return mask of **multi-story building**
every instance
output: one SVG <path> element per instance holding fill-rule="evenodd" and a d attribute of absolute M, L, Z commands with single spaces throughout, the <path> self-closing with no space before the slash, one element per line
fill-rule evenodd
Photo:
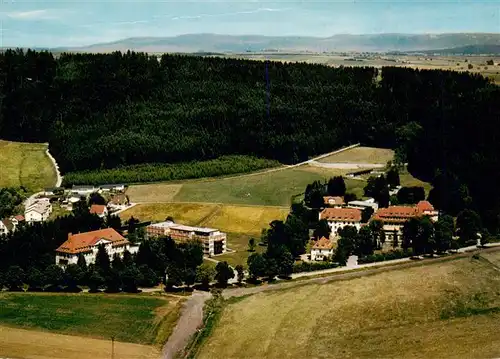
<path fill-rule="evenodd" d="M 327 237 L 323 237 L 319 240 L 312 246 L 310 256 L 311 254 L 311 260 L 314 261 L 321 261 L 329 259 L 331 259 L 333 255 L 333 244 L 331 240 L 326 238 Z"/>
<path fill-rule="evenodd" d="M 111 261 L 116 254 L 122 257 L 125 250 L 133 254 L 138 251 L 138 246 L 133 245 L 116 231 L 112 228 L 108 228 L 95 231 L 87 232 L 76 234 L 68 233 L 68 238 L 60 247 L 56 249 L 56 264 L 63 267 L 70 264 L 76 264 L 81 253 L 85 259 L 87 264 L 95 263 L 96 256 L 100 245 L 104 245 L 105 249 Z"/>
<path fill-rule="evenodd" d="M 383 229 L 386 234 L 387 240 L 393 240 L 395 232 L 398 236 L 402 236 L 402 229 L 405 223 L 410 219 L 415 217 L 428 216 L 434 221 L 438 221 L 438 213 L 428 201 L 420 201 L 416 206 L 390 206 L 387 208 L 382 208 L 377 211 L 371 219 L 372 220 L 380 220 L 383 224 Z"/>
<path fill-rule="evenodd" d="M 15 225 L 12 220 L 6 218 L 1 220 L 0 221 L 0 235 L 6 235 L 11 232 L 15 230 Z"/>
<path fill-rule="evenodd" d="M 361 227 L 361 223 L 362 213 L 360 209 L 350 208 L 325 208 L 319 215 L 319 220 L 326 219 L 331 229 L 330 239 L 336 236 L 339 229 L 343 228 L 347 226 L 354 226 L 358 231 Z"/>
<path fill-rule="evenodd" d="M 204 254 L 207 255 L 215 255 L 224 253 L 226 250 L 226 234 L 216 229 L 209 228 L 195 227 L 177 224 L 171 221 L 152 224 L 145 228 L 149 237 L 158 236 L 169 236 L 176 241 L 193 240 L 199 240 L 203 244 Z"/>
<path fill-rule="evenodd" d="M 52 206 L 48 198 L 44 198 L 40 199 L 37 199 L 32 203 L 25 209 L 25 215 L 24 215 L 26 222 L 30 223 L 37 222 L 41 222 L 46 221 L 52 212 Z"/>

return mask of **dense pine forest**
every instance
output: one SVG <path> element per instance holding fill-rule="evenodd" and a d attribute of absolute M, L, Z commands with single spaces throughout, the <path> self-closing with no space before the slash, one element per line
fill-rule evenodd
<path fill-rule="evenodd" d="M 63 172 L 109 169 L 146 163 L 174 163 L 215 159 L 227 155 L 248 155 L 291 163 L 355 142 L 371 145 L 396 148 L 400 159 L 409 162 L 409 169 L 415 176 L 432 182 L 435 188 L 430 196 L 434 204 L 453 215 L 461 208 L 470 207 L 480 212 L 486 225 L 493 229 L 500 227 L 500 195 L 495 189 L 500 182 L 500 89 L 480 76 L 466 73 L 398 68 L 332 68 L 321 65 L 297 63 L 263 62 L 212 57 L 164 55 L 160 58 L 137 53 L 89 54 L 64 54 L 57 58 L 46 52 L 25 52 L 8 50 L 0 55 L 0 138 L 36 142 L 47 141 Z"/>

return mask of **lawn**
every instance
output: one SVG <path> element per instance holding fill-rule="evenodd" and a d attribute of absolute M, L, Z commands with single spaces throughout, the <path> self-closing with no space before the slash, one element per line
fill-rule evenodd
<path fill-rule="evenodd" d="M 175 297 L 156 297 L 123 295 L 89 294 L 4 293 L 0 295 L 0 325 L 39 330 L 63 334 L 75 335 L 100 339 L 109 339 L 114 335 L 117 341 L 151 345 L 163 344 L 170 334 L 177 319 L 181 301 Z"/>
<path fill-rule="evenodd" d="M 132 203 L 137 202 L 168 202 L 172 201 L 175 196 L 179 191 L 183 185 L 176 184 L 162 183 L 154 183 L 156 184 L 133 185 L 128 188 L 126 193 Z"/>
<path fill-rule="evenodd" d="M 35 192 L 47 187 L 53 187 L 56 183 L 56 174 L 54 166 L 46 154 L 47 144 L 41 144 L 13 142 L 0 140 L 0 163 L 2 163 L 2 169 L 0 173 L 0 187 L 19 186 L 24 186 L 31 191 Z"/>
<path fill-rule="evenodd" d="M 385 164 L 389 161 L 392 161 L 394 157 L 394 151 L 390 149 L 377 148 L 367 147 L 355 147 L 355 148 L 325 157 L 319 160 L 318 162 L 327 163 L 360 163 L 381 164 Z"/>
<path fill-rule="evenodd" d="M 122 220 L 127 220 L 132 216 L 141 220 L 142 221 L 164 221 L 169 216 L 173 217 L 176 222 L 188 225 L 198 225 L 201 221 L 209 216 L 220 207 L 220 205 L 205 203 L 149 203 L 147 204 L 138 204 L 127 210 L 120 213 L 119 215 Z"/>
<path fill-rule="evenodd" d="M 427 195 L 428 195 L 432 187 L 431 183 L 425 182 L 424 182 L 414 177 L 406 170 L 402 170 L 401 172 L 400 170 L 400 178 L 401 186 L 411 187 L 412 186 L 419 186 L 424 187 L 426 194 Z"/>
<path fill-rule="evenodd" d="M 304 192 L 306 185 L 316 180 L 325 181 L 331 177 L 343 173 L 335 169 L 326 169 L 320 172 L 312 169 L 307 165 L 295 168 L 265 173 L 213 180 L 186 182 L 174 198 L 174 201 L 189 202 L 211 202 L 231 204 L 240 204 L 282 206 L 289 206 L 291 202 L 291 197 Z"/>
<path fill-rule="evenodd" d="M 238 233 L 228 233 L 227 244 L 228 248 L 229 248 L 235 252 L 228 252 L 224 254 L 215 256 L 214 259 L 221 261 L 227 261 L 233 268 L 237 265 L 240 264 L 246 267 L 248 257 L 253 253 L 248 251 L 248 242 L 250 238 L 254 238 L 256 243 L 255 252 L 260 253 L 265 253 L 266 247 L 257 245 L 260 241 L 260 235 L 249 235 Z"/>
<path fill-rule="evenodd" d="M 500 319 L 500 272 L 486 261 L 469 258 L 462 258 L 448 261 L 386 272 L 360 278 L 323 284 L 311 284 L 286 290 L 261 293 L 233 301 L 224 310 L 213 332 L 201 348 L 197 358 L 281 358 L 491 358 L 500 357 L 500 338 L 497 333 Z"/>

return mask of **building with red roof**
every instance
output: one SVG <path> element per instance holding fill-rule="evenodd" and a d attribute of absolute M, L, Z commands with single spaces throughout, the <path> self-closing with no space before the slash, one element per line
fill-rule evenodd
<path fill-rule="evenodd" d="M 105 205 L 101 205 L 93 204 L 90 208 L 90 212 L 91 214 L 95 214 L 102 218 L 103 217 L 105 217 L 108 213 L 107 207 Z"/>
<path fill-rule="evenodd" d="M 325 237 L 323 237 L 320 239 L 312 246 L 311 251 L 311 260 L 316 261 L 322 261 L 331 258 L 333 255 L 333 246 L 334 248 L 333 242 L 329 239 Z"/>
<path fill-rule="evenodd" d="M 79 254 L 84 256 L 87 264 L 94 263 L 99 246 L 103 245 L 112 261 L 115 254 L 122 256 L 125 251 L 135 254 L 138 250 L 138 246 L 134 246 L 113 228 L 104 229 L 76 234 L 68 233 L 68 239 L 60 246 L 56 250 L 56 265 L 65 266 L 71 264 L 77 264 Z"/>
<path fill-rule="evenodd" d="M 350 208 L 325 208 L 319 215 L 319 220 L 326 219 L 331 229 L 331 233 L 330 237 L 333 238 L 337 234 L 338 230 L 345 227 L 350 225 L 356 227 L 358 231 L 361 226 L 362 212 L 360 209 Z"/>

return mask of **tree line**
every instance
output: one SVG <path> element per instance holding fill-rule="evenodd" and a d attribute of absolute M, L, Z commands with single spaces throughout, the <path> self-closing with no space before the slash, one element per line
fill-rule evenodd
<path fill-rule="evenodd" d="M 500 88 L 478 74 L 390 67 L 378 69 L 364 67 L 336 68 L 313 64 L 272 62 L 268 64 L 270 84 L 268 95 L 264 62 L 211 57 L 164 55 L 160 58 L 141 53 L 85 54 L 62 54 L 57 58 L 46 52 L 8 50 L 0 54 L 0 136 L 6 139 L 43 142 L 47 141 L 63 172 L 106 169 L 145 163 L 172 163 L 207 160 L 226 155 L 249 155 L 291 163 L 356 142 L 397 149 L 398 162 L 407 163 L 410 174 L 433 185 L 430 200 L 435 207 L 454 216 L 466 208 L 478 212 L 485 226 L 495 234 L 500 227 L 500 193 L 493 190 L 500 181 L 500 156 L 500 125 Z"/>
<path fill-rule="evenodd" d="M 220 176 L 255 171 L 267 168 L 280 166 L 279 161 L 252 157 L 243 155 L 239 156 L 234 155 L 232 156 L 223 156 L 216 159 L 204 161 L 194 161 L 185 163 L 169 164 L 163 164 L 159 163 L 151 164 L 143 164 L 119 167 L 111 169 L 93 170 L 70 172 L 65 175 L 63 179 L 63 186 L 68 187 L 75 185 L 95 185 L 111 183 L 132 183 L 145 182 L 166 181 Z"/>

